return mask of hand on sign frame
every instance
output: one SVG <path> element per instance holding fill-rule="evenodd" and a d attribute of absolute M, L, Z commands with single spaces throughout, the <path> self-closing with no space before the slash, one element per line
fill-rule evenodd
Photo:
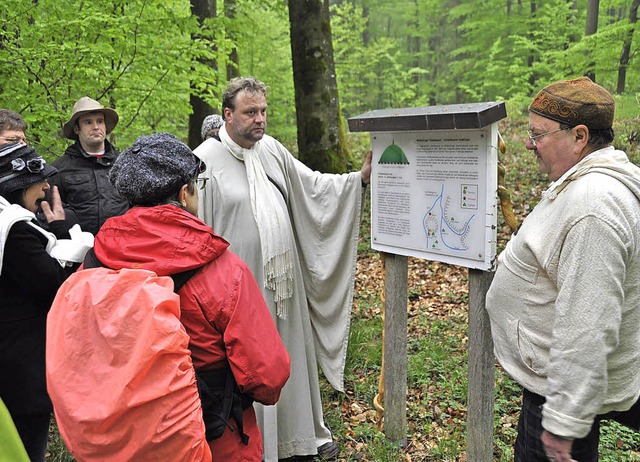
<path fill-rule="evenodd" d="M 365 160 L 362 166 L 361 171 L 362 183 L 367 186 L 370 182 L 371 174 L 372 152 L 373 151 L 369 151 L 366 156 Z"/>

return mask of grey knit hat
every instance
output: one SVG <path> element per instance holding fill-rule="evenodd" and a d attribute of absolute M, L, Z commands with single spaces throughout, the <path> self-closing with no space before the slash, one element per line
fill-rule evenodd
<path fill-rule="evenodd" d="M 140 137 L 128 148 L 118 156 L 110 171 L 109 179 L 121 196 L 127 199 L 132 206 L 150 206 L 162 204 L 199 173 L 203 170 L 204 165 L 195 155 L 189 147 L 172 134 L 166 133 L 157 133 Z"/>
<path fill-rule="evenodd" d="M 206 117 L 203 121 L 201 131 L 201 135 L 203 140 L 205 140 L 206 135 L 211 129 L 219 128 L 223 125 L 224 121 L 222 117 L 218 114 L 214 114 Z"/>
<path fill-rule="evenodd" d="M 4 144 L 0 145 L 0 195 L 6 195 L 16 190 L 26 189 L 32 185 L 43 181 L 57 173 L 57 169 L 50 165 L 32 148 L 23 143 Z"/>

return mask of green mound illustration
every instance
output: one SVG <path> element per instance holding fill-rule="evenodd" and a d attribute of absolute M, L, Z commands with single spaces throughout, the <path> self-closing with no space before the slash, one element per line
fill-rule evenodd
<path fill-rule="evenodd" d="M 387 147 L 380 158 L 379 163 L 382 164 L 410 164 L 404 152 L 398 145 L 392 144 Z"/>

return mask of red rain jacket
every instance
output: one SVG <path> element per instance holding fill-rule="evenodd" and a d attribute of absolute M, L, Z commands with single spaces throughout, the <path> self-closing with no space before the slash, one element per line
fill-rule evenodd
<path fill-rule="evenodd" d="M 164 205 L 153 207 L 134 207 L 124 214 L 107 220 L 96 237 L 94 249 L 97 257 L 104 265 L 114 269 L 135 268 L 150 270 L 162 277 L 201 267 L 180 290 L 181 320 L 190 338 L 190 346 L 195 370 L 212 370 L 222 368 L 229 364 L 240 390 L 259 402 L 268 405 L 276 403 L 289 376 L 290 360 L 259 288 L 250 270 L 242 260 L 226 248 L 230 245 L 198 218 L 174 205 Z M 234 426 L 234 432 L 226 431 L 222 437 L 210 443 L 213 459 L 229 461 L 260 461 L 262 456 L 262 442 L 254 411 L 252 407 L 244 411 L 244 431 L 250 438 L 248 446 L 243 445 Z"/>

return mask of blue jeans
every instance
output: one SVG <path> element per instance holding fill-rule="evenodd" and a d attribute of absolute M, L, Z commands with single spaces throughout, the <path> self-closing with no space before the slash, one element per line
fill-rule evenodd
<path fill-rule="evenodd" d="M 541 396 L 524 389 L 523 394 L 523 402 L 518 425 L 518 432 L 515 444 L 514 453 L 514 462 L 548 462 L 541 439 L 543 429 L 542 424 L 542 406 L 545 402 L 545 398 Z M 597 462 L 600 431 L 600 421 L 596 419 L 589 434 L 584 438 L 574 440 L 571 454 L 573 458 L 579 462 Z"/>

